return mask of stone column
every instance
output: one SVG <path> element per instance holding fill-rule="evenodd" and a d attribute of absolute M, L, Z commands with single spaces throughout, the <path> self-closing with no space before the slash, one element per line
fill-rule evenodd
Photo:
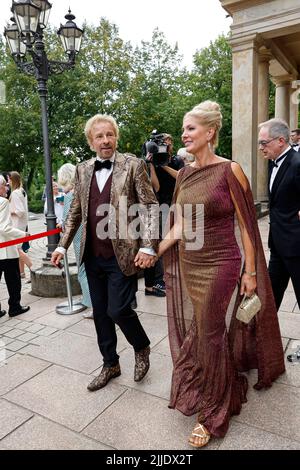
<path fill-rule="evenodd" d="M 297 129 L 299 127 L 298 123 L 299 119 L 299 113 L 300 91 L 300 81 L 293 81 L 292 85 L 290 97 L 290 126 L 291 130 Z"/>
<path fill-rule="evenodd" d="M 275 100 L 275 117 L 283 119 L 289 124 L 290 118 L 290 101 L 291 79 L 288 77 L 285 76 L 281 77 L 273 77 L 273 81 L 276 85 Z"/>
<path fill-rule="evenodd" d="M 259 53 L 258 76 L 258 124 L 267 121 L 269 118 L 269 63 L 272 57 L 270 52 L 266 50 Z M 257 201 L 268 201 L 268 162 L 262 156 L 258 148 L 257 149 Z"/>
<path fill-rule="evenodd" d="M 249 180 L 253 193 L 254 199 L 257 199 L 257 144 L 258 106 L 257 102 L 258 70 L 258 53 L 255 34 L 251 37 L 241 42 L 232 41 L 233 57 L 233 85 L 232 108 L 232 159 L 240 163 Z"/>

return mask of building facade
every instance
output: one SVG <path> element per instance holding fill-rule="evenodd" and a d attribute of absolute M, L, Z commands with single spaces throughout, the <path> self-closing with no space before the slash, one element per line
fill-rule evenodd
<path fill-rule="evenodd" d="M 232 137 L 232 159 L 241 164 L 250 181 L 255 201 L 266 201 L 268 197 L 267 184 L 267 162 L 260 156 L 257 143 L 258 131 L 258 124 L 269 119 L 269 78 L 276 85 L 275 106 L 275 117 L 280 117 L 287 121 L 291 129 L 298 128 L 300 90 L 300 0 L 219 0 L 222 6 L 232 18 L 231 35 L 231 41 L 233 56 Z"/>

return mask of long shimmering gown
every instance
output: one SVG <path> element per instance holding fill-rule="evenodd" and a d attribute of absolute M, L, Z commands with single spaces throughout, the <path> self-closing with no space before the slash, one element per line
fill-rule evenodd
<path fill-rule="evenodd" d="M 202 168 L 185 167 L 179 174 L 174 194 L 174 202 L 180 205 L 183 211 L 187 204 L 193 207 L 193 228 L 201 224 L 201 219 L 195 220 L 196 204 L 204 204 L 204 243 L 202 248 L 188 249 L 184 238 L 164 255 L 170 345 L 174 366 L 169 407 L 179 410 L 186 415 L 198 414 L 199 422 L 205 425 L 211 434 L 218 437 L 224 436 L 228 428 L 230 416 L 240 412 L 241 404 L 246 401 L 247 379 L 241 372 L 254 368 L 258 368 L 258 380 L 254 388 L 268 387 L 284 370 L 283 352 L 276 310 L 257 224 L 254 204 L 249 186 L 245 192 L 233 173 L 230 161 L 213 164 Z M 235 210 L 232 198 L 235 200 L 256 253 L 257 291 L 262 303 L 262 309 L 247 326 L 235 318 L 236 309 L 241 300 L 237 286 L 241 271 L 241 252 L 235 236 Z"/>

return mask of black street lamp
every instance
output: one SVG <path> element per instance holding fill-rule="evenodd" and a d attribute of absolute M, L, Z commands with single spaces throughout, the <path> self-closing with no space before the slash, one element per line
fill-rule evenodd
<path fill-rule="evenodd" d="M 43 39 L 43 31 L 47 25 L 52 4 L 47 0 L 22 0 L 12 2 L 13 24 L 5 28 L 4 34 L 8 43 L 11 54 L 19 70 L 29 75 L 35 75 L 38 85 L 38 90 L 41 106 L 43 139 L 47 204 L 47 213 L 46 218 L 48 231 L 52 230 L 56 228 L 56 217 L 54 211 L 54 206 L 52 182 L 52 165 L 49 141 L 47 100 L 48 93 L 47 82 L 49 75 L 61 73 L 66 70 L 72 69 L 75 64 L 75 58 L 80 49 L 83 32 L 74 22 L 75 16 L 71 14 L 70 9 L 66 16 L 67 22 L 59 28 L 58 33 L 68 58 L 68 62 L 52 61 L 48 60 Z M 50 259 L 52 254 L 56 247 L 57 243 L 57 238 L 55 234 L 48 237 L 48 243 L 46 259 Z M 26 54 L 31 55 L 32 61 L 27 61 Z"/>

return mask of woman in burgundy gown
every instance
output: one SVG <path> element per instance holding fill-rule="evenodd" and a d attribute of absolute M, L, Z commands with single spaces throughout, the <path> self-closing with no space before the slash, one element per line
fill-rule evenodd
<path fill-rule="evenodd" d="M 258 369 L 258 380 L 254 386 L 257 390 L 271 386 L 272 382 L 285 370 L 283 352 L 276 310 L 257 223 L 253 199 L 247 178 L 238 164 L 215 155 L 213 151 L 217 144 L 222 117 L 219 104 L 206 100 L 184 116 L 182 139 L 187 151 L 195 156 L 195 162 L 179 171 L 174 196 L 176 213 L 171 230 L 160 244 L 158 256 L 164 255 L 170 345 L 174 367 L 171 387 L 170 408 L 176 408 L 186 415 L 198 414 L 198 420 L 189 440 L 191 446 L 200 447 L 207 444 L 211 436 L 222 437 L 227 433 L 230 416 L 240 413 L 242 403 L 246 402 L 247 379 L 243 372 L 254 368 Z M 250 297 L 256 290 L 262 303 L 261 311 L 247 325 L 237 320 L 235 314 L 244 294 Z M 191 242 L 190 231 L 203 234 L 203 246 Z M 240 248 L 235 235 L 235 217 L 238 223 L 241 241 Z M 184 216 L 186 207 L 192 207 L 191 217 Z"/>

